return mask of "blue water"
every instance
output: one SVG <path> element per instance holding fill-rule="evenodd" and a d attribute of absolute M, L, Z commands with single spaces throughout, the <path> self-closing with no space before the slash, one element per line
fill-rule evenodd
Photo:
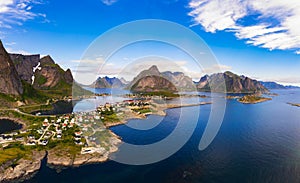
<path fill-rule="evenodd" d="M 218 134 L 210 146 L 202 152 L 198 150 L 199 142 L 207 122 L 208 117 L 210 113 L 210 105 L 200 106 L 200 117 L 198 121 L 197 126 L 191 138 L 179 151 L 167 159 L 154 164 L 139 166 L 124 165 L 111 161 L 102 164 L 94 165 L 89 165 L 77 168 L 70 168 L 58 173 L 43 164 L 41 171 L 32 179 L 27 182 L 51 182 L 72 183 L 76 182 L 89 183 L 107 182 L 111 183 L 126 182 L 136 183 L 141 182 L 151 183 L 156 182 L 190 182 L 238 182 L 300 182 L 300 108 L 288 105 L 287 102 L 300 103 L 300 90 L 277 90 L 278 96 L 271 101 L 253 105 L 248 105 L 242 104 L 234 100 L 228 100 L 226 111 L 222 125 Z M 110 129 L 123 138 L 123 141 L 134 144 L 144 144 L 153 143 L 163 139 L 171 133 L 177 125 L 177 121 L 181 110 L 193 114 L 199 107 L 188 107 L 183 109 L 169 109 L 165 118 L 158 116 L 151 115 L 145 120 L 131 120 L 128 125 L 130 126 L 141 125 L 147 125 L 154 121 L 161 121 L 157 126 L 150 130 L 143 131 L 132 129 L 125 125 L 114 127 Z M 186 118 L 186 129 L 181 129 L 183 134 L 188 128 L 188 124 L 191 119 Z"/>

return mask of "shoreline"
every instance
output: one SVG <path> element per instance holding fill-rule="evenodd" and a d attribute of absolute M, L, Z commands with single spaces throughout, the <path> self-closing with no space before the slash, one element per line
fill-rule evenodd
<path fill-rule="evenodd" d="M 17 118 L 7 117 L 0 117 L 0 120 L 8 120 L 12 121 L 12 122 L 17 124 L 22 125 L 22 128 L 17 130 L 21 130 L 26 130 L 27 126 L 27 124 L 23 121 Z M 16 131 L 16 130 L 12 130 L 12 131 Z"/>
<path fill-rule="evenodd" d="M 195 106 L 206 105 L 211 104 L 211 102 L 201 102 L 194 104 L 165 104 L 167 105 L 155 104 L 157 105 L 156 109 L 158 109 L 157 112 L 152 113 L 138 114 L 131 115 L 117 123 L 106 124 L 105 126 L 111 135 L 109 149 L 102 154 L 97 152 L 89 154 L 83 154 L 79 153 L 75 155 L 70 155 L 62 153 L 65 156 L 60 156 L 60 149 L 53 149 L 41 151 L 32 151 L 32 153 L 36 153 L 37 155 L 32 154 L 32 160 L 28 160 L 25 158 L 20 159 L 15 162 L 11 162 L 6 165 L 3 169 L 0 165 L 0 181 L 6 182 L 13 181 L 27 180 L 31 178 L 41 169 L 42 161 L 46 160 L 46 164 L 49 168 L 56 169 L 58 172 L 66 168 L 78 167 L 93 164 L 98 164 L 103 163 L 109 161 L 109 157 L 114 153 L 118 151 L 120 146 L 123 142 L 121 137 L 112 132 L 110 128 L 112 127 L 126 124 L 129 120 L 136 119 L 145 119 L 149 115 L 158 115 L 163 116 L 167 115 L 166 110 L 174 108 L 189 107 Z M 22 129 L 26 129 L 26 124 L 22 120 L 14 118 L 6 117 L 0 117 L 0 119 L 6 119 L 14 121 L 18 123 L 22 124 Z M 13 163 L 19 164 L 13 168 L 11 167 Z"/>
<path fill-rule="evenodd" d="M 170 104 L 162 105 L 158 107 L 159 109 L 158 111 L 153 113 L 154 112 L 142 114 L 135 114 L 135 116 L 133 117 L 126 118 L 121 120 L 121 121 L 114 123 L 105 124 L 105 127 L 109 128 L 117 126 L 126 124 L 130 120 L 139 119 L 143 119 L 147 118 L 148 115 L 155 115 L 162 116 L 166 116 L 166 110 L 170 109 L 186 107 L 191 107 L 195 106 L 208 105 L 213 103 L 211 102 L 199 102 L 201 103 L 191 104 Z M 159 105 L 161 104 L 157 104 L 155 105 Z"/>

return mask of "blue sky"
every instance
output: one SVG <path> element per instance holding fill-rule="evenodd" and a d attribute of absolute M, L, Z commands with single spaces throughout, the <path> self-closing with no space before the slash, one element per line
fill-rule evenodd
<path fill-rule="evenodd" d="M 224 69 L 253 77 L 257 79 L 276 81 L 282 83 L 300 85 L 300 77 L 299 73 L 300 63 L 300 32 L 297 22 L 300 17 L 300 3 L 296 1 L 286 1 L 274 0 L 270 1 L 258 0 L 226 0 L 222 1 L 214 0 L 122 0 L 91 0 L 83 1 L 39 0 L 0 0 L 0 36 L 8 51 L 29 54 L 39 53 L 43 55 L 50 55 L 61 65 L 65 68 L 70 68 L 75 71 L 76 67 L 76 60 L 80 60 L 88 46 L 99 36 L 110 29 L 121 24 L 131 21 L 145 19 L 161 19 L 175 22 L 189 28 L 200 36 L 209 46 Z M 182 61 L 183 57 L 176 59 Z M 145 48 L 150 49 L 148 44 Z M 158 47 L 153 45 L 153 49 Z M 160 51 L 165 49 L 160 47 Z"/>

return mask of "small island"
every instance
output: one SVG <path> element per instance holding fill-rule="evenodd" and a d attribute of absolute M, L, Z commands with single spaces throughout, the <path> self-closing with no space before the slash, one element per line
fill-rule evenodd
<path fill-rule="evenodd" d="M 238 99 L 239 102 L 245 104 L 255 104 L 265 102 L 273 99 L 269 98 L 268 98 L 257 95 L 246 95 Z"/>
<path fill-rule="evenodd" d="M 290 106 L 300 107 L 300 103 L 292 103 L 288 102 L 287 104 L 292 105 Z"/>

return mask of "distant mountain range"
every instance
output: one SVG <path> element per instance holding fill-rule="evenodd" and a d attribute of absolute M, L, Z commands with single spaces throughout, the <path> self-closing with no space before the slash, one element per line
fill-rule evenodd
<path fill-rule="evenodd" d="M 264 82 L 255 80 L 245 76 L 240 76 L 228 71 L 223 73 L 218 73 L 210 75 L 206 75 L 201 78 L 198 82 L 193 82 L 192 78 L 188 77 L 184 73 L 180 72 L 172 72 L 168 71 L 164 72 L 160 72 L 156 65 L 154 65 L 148 69 L 142 71 L 130 82 L 128 82 L 123 79 L 105 77 L 101 77 L 96 80 L 92 85 L 96 88 L 124 88 L 130 90 L 134 92 L 141 92 L 168 91 L 174 92 L 183 91 L 195 91 L 195 90 L 207 92 L 211 92 L 211 86 L 213 86 L 213 92 L 241 93 L 269 93 L 269 89 L 283 89 L 298 88 L 293 86 L 285 86 L 278 84 L 274 82 Z"/>
<path fill-rule="evenodd" d="M 110 78 L 106 76 L 104 77 L 99 77 L 94 83 L 90 85 L 90 87 L 97 88 L 124 88 L 128 82 L 123 78 L 119 79 L 115 77 L 111 78 Z"/>
<path fill-rule="evenodd" d="M 300 88 L 300 87 L 294 86 L 290 86 L 292 85 L 286 86 L 282 85 L 275 82 L 266 82 L 260 81 L 264 87 L 265 86 L 267 89 L 291 89 Z"/>
<path fill-rule="evenodd" d="M 78 95 L 86 93 L 74 80 L 70 69 L 64 70 L 49 56 L 41 58 L 39 55 L 8 54 L 0 40 L 0 103 L 4 106 L 10 106 L 15 105 L 19 100 L 23 103 L 40 103 L 50 99 L 57 99 L 72 95 L 72 91 Z M 284 89 L 299 88 L 292 86 L 285 86 L 272 82 L 260 82 L 245 76 L 239 76 L 231 72 L 219 73 L 204 76 L 197 82 L 193 82 L 192 78 L 187 76 L 181 72 L 160 72 L 156 65 L 150 66 L 150 68 L 140 72 L 130 83 L 123 78 L 118 78 L 100 77 L 89 87 L 102 88 L 123 88 L 128 89 L 134 92 L 142 92 L 165 91 L 173 92 L 186 91 L 211 91 L 210 85 L 214 86 L 212 92 L 224 92 L 224 87 L 226 87 L 226 91 L 230 93 L 267 93 L 271 89 Z M 224 78 L 225 83 L 221 83 Z"/>

